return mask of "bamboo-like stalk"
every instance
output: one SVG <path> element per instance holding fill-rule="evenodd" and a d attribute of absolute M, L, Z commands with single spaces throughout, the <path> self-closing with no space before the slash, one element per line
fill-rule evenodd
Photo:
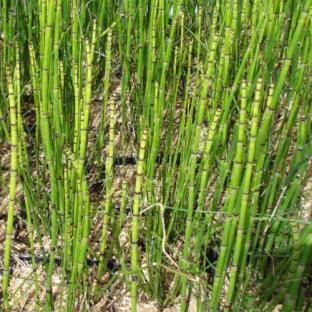
<path fill-rule="evenodd" d="M 253 177 L 252 186 L 251 188 L 253 191 L 251 198 L 250 217 L 249 221 L 247 225 L 245 246 L 242 257 L 242 263 L 241 265 L 242 269 L 241 276 L 246 275 L 245 270 L 247 258 L 247 253 L 249 252 L 252 239 L 252 232 L 255 220 L 255 217 L 258 211 L 259 205 L 258 201 L 260 197 L 261 181 L 263 177 L 263 172 L 265 160 L 265 149 L 268 147 L 266 142 L 262 144 L 261 148 L 263 152 L 261 155 L 255 154 L 255 172 Z M 271 102 L 274 88 L 274 85 L 271 85 L 267 101 L 267 106 L 269 106 Z M 258 94 L 257 99 L 255 97 L 255 101 L 260 101 L 260 94 Z M 249 277 L 247 272 L 247 276 L 244 284 L 245 286 Z"/>
<path fill-rule="evenodd" d="M 201 171 L 199 186 L 197 204 L 198 210 L 195 215 L 194 219 L 194 225 L 193 225 L 196 230 L 195 254 L 196 272 L 199 277 L 200 273 L 200 253 L 202 245 L 202 238 L 206 223 L 201 219 L 199 219 L 199 210 L 204 209 L 204 204 L 206 197 L 206 191 L 209 171 L 211 170 L 212 158 L 212 151 L 215 140 L 217 128 L 217 124 L 219 121 L 221 115 L 221 111 L 217 110 L 209 128 L 201 162 L 200 173 Z M 197 305 L 197 309 L 200 311 L 204 309 L 203 301 L 201 297 L 201 289 L 200 282 L 198 282 L 197 289 L 198 296 Z M 206 224 L 211 225 L 211 221 Z"/>
<path fill-rule="evenodd" d="M 109 96 L 110 78 L 111 72 L 111 56 L 112 34 L 112 30 L 113 29 L 109 28 L 107 36 L 106 51 L 105 56 L 106 54 L 105 67 L 104 83 L 103 92 L 103 101 L 102 116 L 100 130 L 98 154 L 98 168 L 100 168 L 101 158 L 101 154 L 103 146 L 104 137 L 105 119 L 107 109 L 107 105 Z"/>
<path fill-rule="evenodd" d="M 226 213 L 232 214 L 234 210 L 239 190 L 244 162 L 244 147 L 246 139 L 246 113 L 247 97 L 246 82 L 242 82 L 241 89 L 241 104 L 236 147 L 235 156 L 231 177 L 230 188 L 229 187 L 226 203 Z M 226 271 L 228 255 L 231 251 L 229 242 L 232 235 L 231 232 L 236 230 L 237 222 L 235 217 L 226 216 L 222 238 L 219 258 L 218 260 L 213 284 L 211 304 L 211 310 L 216 311 L 219 304 L 219 300 L 221 291 L 222 283 L 224 279 L 224 271 Z"/>
<path fill-rule="evenodd" d="M 141 89 L 143 82 L 143 65 L 144 45 L 144 0 L 139 0 L 138 4 L 139 26 L 139 35 L 138 50 L 139 48 L 138 55 L 137 75 L 138 84 Z"/>
<path fill-rule="evenodd" d="M 304 275 L 307 267 L 307 263 L 311 263 L 312 245 L 312 239 L 311 232 L 310 234 L 303 243 L 303 249 L 300 258 L 299 263 L 295 268 L 295 264 L 294 267 L 294 271 L 295 269 L 293 280 L 290 284 L 288 290 L 289 288 L 289 294 L 290 294 L 289 298 L 285 298 L 287 299 L 283 305 L 283 311 L 288 312 L 292 311 L 297 308 L 296 307 L 296 301 L 298 294 L 300 286 L 300 281 Z"/>
<path fill-rule="evenodd" d="M 277 296 L 273 299 L 272 306 L 273 306 L 280 302 L 281 300 L 285 295 L 294 277 L 294 274 L 298 266 L 301 253 L 302 249 L 299 233 L 298 225 L 293 223 L 291 224 L 292 230 L 293 243 L 292 246 L 293 250 L 292 251 L 290 262 L 287 274 L 285 274 L 285 276 L 282 282 L 282 287 L 280 291 Z"/>
<path fill-rule="evenodd" d="M 8 212 L 7 213 L 6 232 L 6 236 L 4 248 L 3 269 L 2 289 L 3 297 L 3 307 L 4 311 L 10 311 L 9 295 L 8 293 L 9 279 L 10 261 L 11 251 L 13 230 L 14 212 L 16 193 L 17 168 L 18 162 L 18 154 L 17 147 L 18 143 L 17 122 L 17 113 L 16 102 L 11 74 L 9 68 L 7 68 L 6 71 L 8 94 L 9 94 L 10 124 L 11 155 L 10 168 L 9 200 Z"/>
<path fill-rule="evenodd" d="M 197 158 L 197 154 L 199 146 L 199 141 L 202 123 L 204 117 L 205 107 L 204 103 L 205 103 L 209 88 L 211 84 L 211 77 L 213 73 L 214 69 L 213 61 L 216 51 L 216 41 L 214 41 L 209 55 L 209 59 L 206 74 L 204 78 L 202 89 L 200 96 L 199 110 L 198 110 L 195 130 L 194 137 L 194 141 L 192 145 L 192 152 L 189 166 L 190 168 L 189 178 L 188 201 L 188 210 L 186 222 L 185 237 L 182 259 L 181 267 L 183 271 L 187 271 L 188 262 L 187 260 L 189 252 L 189 245 L 191 237 L 192 227 L 192 218 L 195 200 L 194 196 L 195 190 L 195 174 Z M 185 277 L 182 277 L 181 284 L 181 311 L 187 311 L 187 302 L 186 304 L 187 296 L 186 291 L 187 287 L 186 283 L 187 281 Z"/>
<path fill-rule="evenodd" d="M 48 95 L 50 80 L 49 74 L 50 64 L 50 56 L 52 44 L 52 33 L 55 11 L 55 4 L 52 0 L 47 7 L 47 19 L 45 27 L 44 48 L 42 62 L 42 127 L 42 137 L 49 169 L 51 188 L 51 247 L 50 258 L 46 289 L 47 287 L 47 299 L 46 303 L 47 309 L 52 309 L 53 304 L 52 293 L 52 274 L 54 269 L 55 249 L 57 237 L 57 204 L 58 200 L 57 189 L 57 184 L 54 160 L 53 159 L 53 149 L 52 138 L 49 119 L 50 112 L 49 111 L 49 93 Z M 46 15 L 45 7 L 42 14 Z"/>
<path fill-rule="evenodd" d="M 105 165 L 105 200 L 104 209 L 103 224 L 101 241 L 100 250 L 100 262 L 98 271 L 97 276 L 98 280 L 102 276 L 106 268 L 105 252 L 107 247 L 108 231 L 109 223 L 112 223 L 112 209 L 113 187 L 113 178 L 114 172 L 113 167 L 115 151 L 114 145 L 115 135 L 115 105 L 113 99 L 110 103 L 109 118 L 109 133 L 108 150 Z"/>
<path fill-rule="evenodd" d="M 131 311 L 133 312 L 137 311 L 137 296 L 139 272 L 139 257 L 138 253 L 139 233 L 140 206 L 142 198 L 142 188 L 144 171 L 145 163 L 145 152 L 147 140 L 148 133 L 146 129 L 142 132 L 142 136 L 140 142 L 140 147 L 138 155 L 138 161 L 136 173 L 135 192 L 133 200 L 132 213 L 132 220 L 131 243 Z"/>
<path fill-rule="evenodd" d="M 262 87 L 262 79 L 259 79 L 257 84 L 255 97 L 254 104 L 252 108 L 252 116 L 250 128 L 250 136 L 247 154 L 247 161 L 241 188 L 242 195 L 239 201 L 239 217 L 236 243 L 234 247 L 234 252 L 231 270 L 230 273 L 229 288 L 227 293 L 226 306 L 231 307 L 232 303 L 232 299 L 234 295 L 236 279 L 239 268 L 239 264 L 241 257 L 241 252 L 244 242 L 244 237 L 246 229 L 246 225 L 247 219 L 249 215 L 248 211 L 248 207 L 250 194 L 250 187 L 254 165 L 255 147 L 258 128 L 259 115 L 260 105 L 260 99 Z"/>

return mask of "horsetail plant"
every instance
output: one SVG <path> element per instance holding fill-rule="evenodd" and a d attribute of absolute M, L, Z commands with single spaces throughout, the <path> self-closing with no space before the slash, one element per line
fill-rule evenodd
<path fill-rule="evenodd" d="M 105 256 L 105 252 L 107 247 L 108 233 L 108 229 L 109 223 L 113 223 L 112 216 L 112 208 L 113 186 L 113 169 L 114 157 L 115 151 L 114 153 L 115 123 L 115 106 L 113 100 L 110 103 L 109 136 L 109 140 L 108 151 L 106 160 L 105 165 L 105 199 L 104 210 L 103 225 L 101 241 L 100 252 L 100 261 L 98 275 L 98 279 L 102 276 L 105 269 L 106 264 Z"/>
<path fill-rule="evenodd" d="M 196 306 L 196 311 L 249 311 L 255 308 L 273 310 L 279 305 L 283 311 L 306 310 L 311 304 L 307 282 L 311 260 L 311 214 L 307 203 L 311 202 L 312 112 L 310 101 L 311 78 L 311 0 L 300 1 L 218 0 L 213 1 L 159 0 L 118 1 L 72 0 L 0 1 L 0 238 L 5 240 L 0 272 L 2 280 L 2 309 L 7 312 L 21 307 L 21 289 L 13 290 L 22 278 L 29 291 L 24 310 L 66 311 L 116 308 L 128 301 L 130 311 L 140 310 L 144 301 L 162 311 L 177 306 L 183 312 Z M 22 265 L 29 263 L 32 271 L 26 278 Z M 7 219 L 6 234 L 2 233 L 3 218 Z"/>
<path fill-rule="evenodd" d="M 3 277 L 2 283 L 3 293 L 3 309 L 8 312 L 10 308 L 9 299 L 9 295 L 8 291 L 9 281 L 10 261 L 12 241 L 13 231 L 14 209 L 15 205 L 16 193 L 16 187 L 18 159 L 18 143 L 17 120 L 16 97 L 13 88 L 13 84 L 10 69 L 6 67 L 6 75 L 9 98 L 10 120 L 10 127 L 11 133 L 10 138 L 11 150 L 10 173 L 9 198 L 9 204 L 7 218 L 6 232 L 6 236 L 4 250 Z"/>
<path fill-rule="evenodd" d="M 131 311 L 137 311 L 137 284 L 139 277 L 139 259 L 138 254 L 139 232 L 140 206 L 140 203 L 142 199 L 142 192 L 143 176 L 145 168 L 145 153 L 148 136 L 148 132 L 144 128 L 140 142 L 140 147 L 138 155 L 138 161 L 136 173 L 135 190 L 133 201 L 132 214 L 132 220 L 131 243 Z"/>

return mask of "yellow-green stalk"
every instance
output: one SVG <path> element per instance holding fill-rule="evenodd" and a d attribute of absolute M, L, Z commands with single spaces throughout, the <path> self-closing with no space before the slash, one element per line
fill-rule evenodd
<path fill-rule="evenodd" d="M 11 141 L 11 152 L 10 173 L 9 196 L 9 203 L 7 215 L 6 232 L 5 244 L 4 248 L 3 269 L 2 291 L 3 295 L 3 311 L 10 311 L 9 296 L 8 290 L 9 280 L 10 260 L 12 240 L 13 230 L 14 211 L 16 195 L 16 185 L 17 175 L 18 157 L 17 146 L 18 142 L 17 123 L 16 99 L 14 93 L 12 80 L 10 70 L 8 67 L 6 70 L 8 92 L 9 96 L 10 123 L 11 133 L 10 137 Z"/>
<path fill-rule="evenodd" d="M 139 271 L 139 257 L 138 253 L 139 231 L 140 207 L 141 204 L 143 178 L 145 167 L 145 151 L 147 142 L 147 138 L 148 132 L 144 128 L 140 142 L 140 147 L 138 155 L 137 171 L 136 172 L 135 191 L 133 200 L 132 215 L 132 220 L 131 243 L 131 311 L 133 312 L 137 311 L 137 294 Z"/>

